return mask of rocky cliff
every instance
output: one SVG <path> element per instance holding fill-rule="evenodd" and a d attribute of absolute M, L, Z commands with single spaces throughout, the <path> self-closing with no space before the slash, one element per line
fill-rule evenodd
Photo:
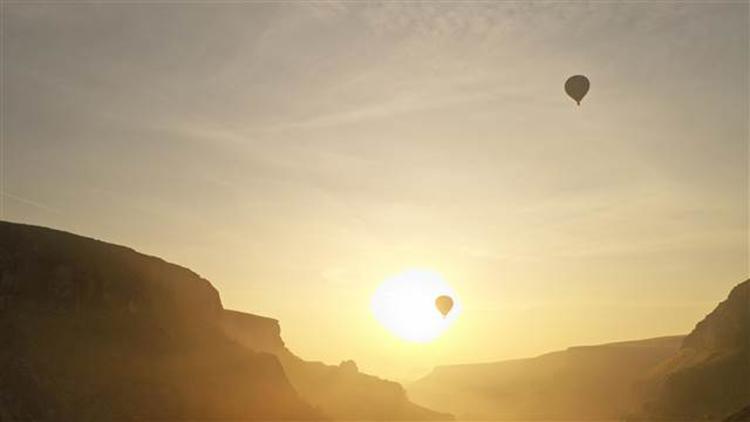
<path fill-rule="evenodd" d="M 234 311 L 225 311 L 224 316 L 224 327 L 227 334 L 241 344 L 256 351 L 272 353 L 278 357 L 292 384 L 306 401 L 319 408 L 323 413 L 336 419 L 399 420 L 438 420 L 451 419 L 450 415 L 434 412 L 410 402 L 400 384 L 382 379 L 359 372 L 354 361 L 345 361 L 336 366 L 302 360 L 286 348 L 280 335 L 280 327 L 276 320 Z"/>
<path fill-rule="evenodd" d="M 277 358 L 270 354 L 253 352 L 228 339 L 221 329 L 223 310 L 218 294 L 210 283 L 189 270 L 126 248 L 50 229 L 0 222 L 0 401 L 0 420 L 96 421 L 146 419 L 174 420 L 197 419 L 309 419 L 321 416 L 300 398 L 288 381 Z"/>
<path fill-rule="evenodd" d="M 679 420 L 692 419 L 721 419 L 734 414 L 750 404 L 750 279 L 733 288 L 727 299 L 701 321 L 685 339 L 680 350 L 653 370 L 644 386 L 645 403 L 644 414 L 648 417 Z"/>

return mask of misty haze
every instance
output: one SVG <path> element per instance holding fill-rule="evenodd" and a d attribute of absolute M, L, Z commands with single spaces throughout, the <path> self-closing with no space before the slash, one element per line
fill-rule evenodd
<path fill-rule="evenodd" d="M 707 2 L 269 1 L 0 1 L 0 422 L 249 421 L 750 421 L 750 259 L 748 222 L 750 101 L 750 4 L 747 0 Z"/>

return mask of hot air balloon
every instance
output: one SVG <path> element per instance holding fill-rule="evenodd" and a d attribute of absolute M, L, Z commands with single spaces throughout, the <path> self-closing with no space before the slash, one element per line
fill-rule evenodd
<path fill-rule="evenodd" d="M 581 75 L 574 75 L 567 79 L 565 83 L 565 90 L 568 95 L 580 106 L 580 102 L 587 93 L 589 89 L 590 85 L 589 79 L 585 76 Z"/>
<path fill-rule="evenodd" d="M 445 318 L 452 308 L 453 306 L 453 300 L 450 296 L 442 295 L 437 297 L 435 301 L 435 305 L 438 310 L 443 316 Z"/>

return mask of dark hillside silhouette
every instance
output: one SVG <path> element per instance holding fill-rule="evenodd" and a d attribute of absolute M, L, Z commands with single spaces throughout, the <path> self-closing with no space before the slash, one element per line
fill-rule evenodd
<path fill-rule="evenodd" d="M 219 329 L 222 307 L 218 294 L 209 282 L 186 269 L 126 248 L 50 229 L 0 222 L 0 345 L 0 420 L 98 421 L 118 419 L 310 419 L 322 416 L 302 400 L 289 383 L 277 359 L 271 355 L 252 352 L 227 339 Z"/>
<path fill-rule="evenodd" d="M 409 402 L 400 384 L 359 373 L 352 361 L 333 366 L 303 361 L 285 348 L 277 320 L 223 309 L 218 293 L 209 282 L 186 268 L 119 246 L 55 230 L 0 221 L 0 344 L 0 420 L 63 420 L 90 421 L 142 419 L 176 420 L 197 419 L 247 420 L 352 418 L 357 419 L 448 419 L 448 415 L 436 413 Z"/>

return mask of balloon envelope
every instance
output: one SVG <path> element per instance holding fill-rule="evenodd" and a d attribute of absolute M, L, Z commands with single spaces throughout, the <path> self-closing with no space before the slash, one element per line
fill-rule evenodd
<path fill-rule="evenodd" d="M 574 75 L 567 79 L 565 86 L 565 90 L 568 95 L 576 101 L 579 106 L 580 102 L 589 90 L 590 84 L 589 80 L 586 76 L 580 75 Z"/>
<path fill-rule="evenodd" d="M 441 314 L 445 317 L 449 313 L 453 306 L 453 299 L 449 296 L 443 295 L 436 298 L 435 303 L 436 307 Z"/>

